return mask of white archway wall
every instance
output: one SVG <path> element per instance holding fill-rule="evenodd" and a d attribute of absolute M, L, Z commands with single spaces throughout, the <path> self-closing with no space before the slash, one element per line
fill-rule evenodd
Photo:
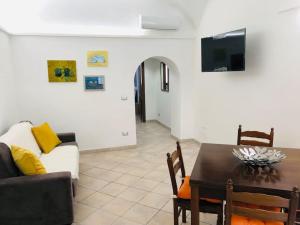
<path fill-rule="evenodd" d="M 160 57 L 152 57 L 144 61 L 145 73 L 145 87 L 146 109 L 146 120 L 156 120 L 168 127 L 171 128 L 171 132 L 174 136 L 178 136 L 180 133 L 180 110 L 178 110 L 180 103 L 180 97 L 179 77 L 178 69 L 176 68 L 175 64 L 168 59 Z M 169 79 L 170 86 L 169 87 L 169 92 L 161 91 L 161 86 L 160 63 L 163 62 L 168 65 L 170 74 Z"/>
<path fill-rule="evenodd" d="M 181 96 L 185 95 L 186 94 L 186 90 L 182 90 L 182 85 L 185 81 L 189 82 L 190 81 L 188 77 L 182 77 L 185 75 L 180 72 L 179 68 L 174 61 L 170 60 L 169 58 L 163 57 L 157 57 L 155 58 L 165 63 L 169 66 L 170 72 L 170 86 L 171 102 L 170 106 L 171 114 L 171 134 L 176 137 L 180 139 L 186 139 L 181 135 L 185 132 L 182 132 L 183 127 L 188 125 L 187 124 L 187 123 L 182 126 L 182 120 L 186 120 L 186 117 L 182 117 L 182 109 L 183 106 Z M 184 109 L 183 111 L 186 112 Z"/>
<path fill-rule="evenodd" d="M 174 134 L 179 138 L 192 138 L 194 129 L 192 113 L 193 111 L 192 104 L 188 104 L 185 99 L 192 99 L 191 90 L 182 87 L 191 87 L 193 82 L 192 70 L 193 66 L 193 40 L 186 39 L 106 38 L 53 37 L 23 36 L 13 36 L 11 40 L 14 69 L 16 76 L 16 89 L 20 116 L 19 120 L 31 120 L 36 124 L 48 121 L 58 132 L 75 131 L 81 150 L 97 149 L 131 145 L 136 144 L 136 133 L 133 77 L 137 66 L 146 59 L 155 56 L 163 56 L 175 63 L 179 73 L 178 82 L 180 93 L 180 105 L 175 106 L 178 116 L 178 126 L 174 130 Z M 77 75 L 78 81 L 74 83 L 48 83 L 47 64 L 48 59 L 72 59 L 77 61 Z M 86 64 L 86 54 L 88 50 L 107 50 L 109 54 L 109 66 L 105 68 L 89 68 Z M 84 92 L 83 75 L 105 75 L 106 81 L 106 90 L 102 92 Z M 128 97 L 128 101 L 122 101 L 121 96 Z M 129 136 L 121 136 L 124 131 L 128 132 Z"/>
<path fill-rule="evenodd" d="M 151 58 L 144 61 L 145 82 L 145 103 L 146 119 L 147 121 L 152 120 L 157 120 L 158 115 L 158 111 L 157 107 L 158 107 L 157 103 L 158 97 L 157 93 L 159 88 L 158 89 L 157 84 L 159 81 L 158 75 L 159 73 L 159 61 L 153 58 Z"/>

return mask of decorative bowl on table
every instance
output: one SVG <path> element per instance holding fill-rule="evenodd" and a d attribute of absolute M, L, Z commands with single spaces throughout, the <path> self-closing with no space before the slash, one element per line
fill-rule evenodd
<path fill-rule="evenodd" d="M 280 162 L 281 161 L 287 157 L 285 154 L 278 150 L 274 149 L 268 149 L 264 147 L 263 148 L 259 147 L 240 147 L 237 149 L 233 149 L 233 155 L 242 161 L 246 164 L 254 166 L 265 166 Z"/>

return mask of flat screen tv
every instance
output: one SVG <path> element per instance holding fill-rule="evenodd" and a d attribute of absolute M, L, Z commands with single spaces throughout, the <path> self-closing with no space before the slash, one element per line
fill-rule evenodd
<path fill-rule="evenodd" d="M 202 38 L 201 42 L 202 48 L 202 72 L 214 72 L 237 71 L 245 71 L 245 56 L 246 34 L 246 29 L 241 29 L 239 30 L 233 31 L 218 35 L 212 37 Z"/>

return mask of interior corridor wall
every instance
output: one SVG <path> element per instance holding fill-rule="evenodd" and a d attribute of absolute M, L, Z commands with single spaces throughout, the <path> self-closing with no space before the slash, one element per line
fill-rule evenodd
<path fill-rule="evenodd" d="M 203 142 L 236 144 L 238 124 L 242 124 L 244 129 L 259 130 L 269 132 L 272 126 L 275 130 L 274 146 L 300 147 L 300 135 L 299 124 L 300 106 L 299 102 L 300 90 L 300 78 L 299 74 L 300 68 L 299 58 L 300 46 L 299 42 L 300 36 L 300 9 L 287 10 L 294 6 L 291 1 L 267 0 L 263 1 L 255 0 L 229 0 L 225 1 L 219 0 L 212 0 L 208 2 L 201 21 L 197 44 L 195 63 L 195 96 L 194 100 L 196 108 L 195 115 L 197 115 L 195 122 L 196 128 L 196 139 Z M 246 27 L 247 31 L 246 44 L 246 71 L 241 72 L 201 73 L 201 37 L 206 37 Z"/>
<path fill-rule="evenodd" d="M 178 124 L 172 131 L 173 135 L 179 138 L 191 138 L 194 132 L 193 111 L 193 105 L 183 99 L 192 99 L 192 93 L 184 87 L 192 85 L 193 60 L 189 58 L 193 53 L 194 43 L 193 39 L 169 39 L 147 38 L 110 38 L 64 37 L 18 36 L 13 36 L 12 43 L 13 60 L 17 63 L 15 67 L 17 78 L 18 100 L 22 119 L 31 120 L 36 124 L 48 121 L 54 129 L 60 132 L 75 131 L 81 150 L 97 149 L 131 145 L 136 144 L 136 132 L 134 98 L 134 74 L 139 64 L 150 57 L 157 56 L 163 56 L 176 64 L 180 75 L 176 82 L 179 91 L 178 96 L 180 104 L 175 117 Z M 77 83 L 48 83 L 47 59 L 71 59 L 77 61 Z M 86 56 L 88 50 L 107 50 L 109 54 L 109 67 L 95 68 L 87 67 Z M 105 75 L 106 91 L 84 91 L 83 75 Z M 128 132 L 128 136 L 123 136 L 121 132 Z M 127 97 L 127 101 L 120 100 Z"/>
<path fill-rule="evenodd" d="M 0 135 L 7 130 L 11 124 L 17 122 L 17 105 L 15 95 L 17 91 L 15 86 L 15 82 L 13 70 L 13 64 L 11 52 L 11 47 L 10 36 L 4 32 L 0 30 L 0 104 L 1 102 L 0 111 Z"/>
<path fill-rule="evenodd" d="M 170 73 L 170 92 L 165 92 L 161 91 L 160 64 L 162 62 L 155 58 L 151 58 L 144 61 L 145 69 L 145 86 L 146 108 L 146 120 L 156 120 L 168 127 L 171 128 L 172 124 L 171 123 L 171 103 L 172 93 L 175 91 L 172 85 L 173 77 L 177 75 Z"/>
<path fill-rule="evenodd" d="M 152 58 L 153 59 L 148 59 L 144 61 L 145 81 L 145 96 L 146 120 L 148 121 L 153 120 L 157 120 L 157 93 L 158 89 L 157 85 L 159 77 L 157 76 L 158 74 L 158 69 L 157 67 L 159 63 L 157 60 Z"/>

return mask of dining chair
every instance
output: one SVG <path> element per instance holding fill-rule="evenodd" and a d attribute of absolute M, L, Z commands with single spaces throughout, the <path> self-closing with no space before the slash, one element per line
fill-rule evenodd
<path fill-rule="evenodd" d="M 269 147 L 273 147 L 274 132 L 274 128 L 271 128 L 270 134 L 258 131 L 242 131 L 242 127 L 240 124 L 238 130 L 237 145 L 245 145 L 258 146 Z M 246 137 L 248 139 L 243 139 Z M 260 140 L 255 140 L 255 139 L 259 139 Z"/>
<path fill-rule="evenodd" d="M 225 225 L 238 225 L 242 224 L 265 225 L 294 225 L 296 218 L 296 211 L 298 207 L 299 195 L 298 189 L 295 187 L 291 192 L 290 199 L 283 198 L 278 196 L 274 196 L 258 193 L 238 192 L 234 192 L 233 181 L 229 179 L 226 186 L 226 197 L 225 220 Z"/>
<path fill-rule="evenodd" d="M 186 211 L 191 209 L 191 190 L 189 182 L 191 176 L 186 176 L 183 158 L 182 155 L 181 147 L 179 142 L 177 142 L 177 149 L 172 153 L 167 153 L 167 161 L 173 192 L 174 196 L 173 198 L 174 220 L 174 225 L 179 225 L 179 217 L 182 211 L 182 222 L 185 223 L 186 221 Z M 218 216 L 217 225 L 223 225 L 223 201 L 216 199 L 212 199 L 202 198 L 200 199 L 199 210 L 200 212 L 207 213 L 217 214 Z M 181 183 L 178 189 L 176 176 L 180 169 L 181 173 Z"/>

